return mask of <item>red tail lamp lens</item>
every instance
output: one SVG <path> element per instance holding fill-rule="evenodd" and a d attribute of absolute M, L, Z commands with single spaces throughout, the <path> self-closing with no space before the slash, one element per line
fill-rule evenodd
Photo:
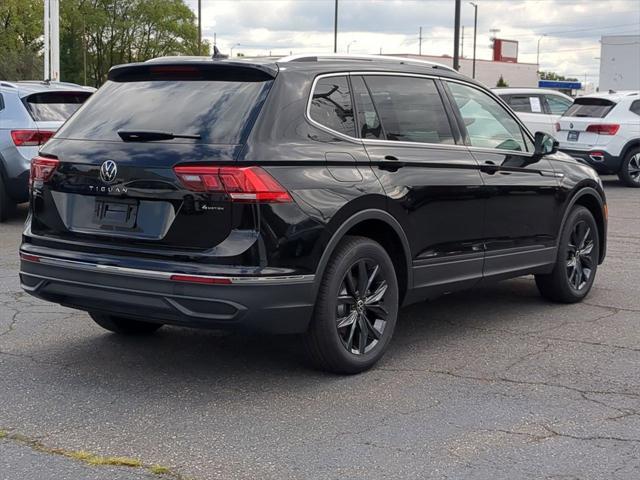
<path fill-rule="evenodd" d="M 291 202 L 292 198 L 285 188 L 276 181 L 268 172 L 258 166 L 242 167 L 191 166 L 175 166 L 174 171 L 184 186 L 191 191 L 202 192 L 226 192 L 233 202 L 261 202 L 274 203 Z"/>
<path fill-rule="evenodd" d="M 37 181 L 42 182 L 47 182 L 52 176 L 59 165 L 59 159 L 47 158 L 38 156 L 32 159 L 30 173 L 30 185 Z"/>
<path fill-rule="evenodd" d="M 13 141 L 16 146 L 39 146 L 44 144 L 54 135 L 55 131 L 33 130 L 11 130 L 11 136 Z"/>

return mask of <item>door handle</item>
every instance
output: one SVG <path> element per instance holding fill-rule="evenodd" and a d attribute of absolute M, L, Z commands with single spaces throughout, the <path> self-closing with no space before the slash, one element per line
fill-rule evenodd
<path fill-rule="evenodd" d="M 394 172 L 401 168 L 405 166 L 404 162 L 399 161 L 397 157 L 390 155 L 386 155 L 383 161 L 379 162 L 378 169 L 387 171 Z"/>
<path fill-rule="evenodd" d="M 500 166 L 496 164 L 492 161 L 491 160 L 487 160 L 481 165 L 480 166 L 480 170 L 485 173 L 492 175 L 496 173 L 500 168 Z"/>

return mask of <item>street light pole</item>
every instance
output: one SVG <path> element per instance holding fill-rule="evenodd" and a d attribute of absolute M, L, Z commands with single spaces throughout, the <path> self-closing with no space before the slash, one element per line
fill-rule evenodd
<path fill-rule="evenodd" d="M 230 54 L 229 58 L 231 59 L 233 56 L 233 51 L 235 47 L 240 46 L 242 45 L 239 43 L 237 43 L 232 46 L 231 46 L 230 50 Z"/>
<path fill-rule="evenodd" d="M 536 62 L 538 73 L 540 72 L 539 60 L 540 52 L 540 43 L 542 39 L 543 38 L 547 35 L 545 34 L 543 34 L 543 35 L 539 37 L 537 44 L 537 60 Z"/>
<path fill-rule="evenodd" d="M 201 0 L 198 0 L 198 55 L 202 55 L 202 23 L 201 19 L 202 17 Z"/>
<path fill-rule="evenodd" d="M 474 28 L 473 51 L 473 57 L 472 78 L 476 79 L 475 78 L 476 66 L 476 52 L 477 30 L 477 21 L 478 5 L 472 2 L 469 3 L 474 7 Z"/>
<path fill-rule="evenodd" d="M 459 54 L 460 32 L 460 18 L 461 0 L 455 0 L 454 37 L 453 67 L 456 71 L 460 69 L 459 60 Z"/>
<path fill-rule="evenodd" d="M 357 42 L 357 40 L 352 40 L 354 41 L 349 42 L 347 46 L 347 53 L 348 55 L 350 51 L 350 47 L 352 44 Z"/>
<path fill-rule="evenodd" d="M 335 0 L 334 22 L 334 53 L 337 53 L 337 39 L 338 19 L 338 0 Z"/>

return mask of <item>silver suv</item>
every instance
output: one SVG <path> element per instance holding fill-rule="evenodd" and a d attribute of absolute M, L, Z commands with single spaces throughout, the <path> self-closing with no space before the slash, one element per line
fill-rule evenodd
<path fill-rule="evenodd" d="M 28 200 L 28 182 L 31 159 L 36 156 L 40 147 L 47 141 L 72 113 L 74 113 L 95 90 L 91 87 L 85 87 L 70 83 L 56 82 L 30 81 L 12 82 L 0 81 L 0 222 L 5 220 L 15 205 Z"/>

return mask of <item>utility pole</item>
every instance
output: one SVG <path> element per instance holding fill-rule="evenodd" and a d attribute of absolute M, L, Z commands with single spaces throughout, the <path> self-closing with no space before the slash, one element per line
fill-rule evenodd
<path fill-rule="evenodd" d="M 202 13 L 202 9 L 201 0 L 198 0 L 198 55 L 202 55 L 202 19 L 201 21 Z"/>
<path fill-rule="evenodd" d="M 44 0 L 44 81 L 49 80 L 50 70 L 50 17 L 50 7 L 49 0 Z"/>
<path fill-rule="evenodd" d="M 338 0 L 335 0 L 334 22 L 334 53 L 337 53 L 337 39 L 338 19 Z"/>
<path fill-rule="evenodd" d="M 461 28 L 461 54 L 461 58 L 464 58 L 464 31 L 465 27 L 463 25 Z"/>
<path fill-rule="evenodd" d="M 477 19 L 478 5 L 472 2 L 469 3 L 474 7 L 474 28 L 473 51 L 473 57 L 472 78 L 476 79 L 475 78 L 476 66 L 476 51 L 477 29 Z"/>
<path fill-rule="evenodd" d="M 213 45 L 216 46 L 217 46 L 217 36 L 216 32 L 214 32 L 213 41 Z"/>
<path fill-rule="evenodd" d="M 537 44 L 537 58 L 536 62 L 538 73 L 540 72 L 540 65 L 539 61 L 540 51 L 540 43 L 542 39 L 543 38 L 547 35 L 545 34 L 543 34 L 543 35 L 539 37 Z"/>
<path fill-rule="evenodd" d="M 419 54 L 421 57 L 422 53 L 422 26 L 420 26 L 419 29 Z"/>
<path fill-rule="evenodd" d="M 460 20 L 461 0 L 455 0 L 455 7 L 454 30 L 454 44 L 453 63 L 453 67 L 457 72 L 460 68 L 459 61 L 459 54 L 460 32 Z"/>

